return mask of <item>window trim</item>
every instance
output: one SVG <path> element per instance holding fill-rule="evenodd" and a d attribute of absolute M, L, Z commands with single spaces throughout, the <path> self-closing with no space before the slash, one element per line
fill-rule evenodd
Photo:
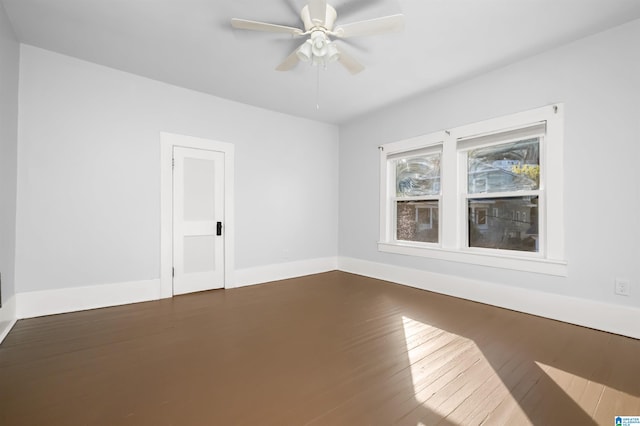
<path fill-rule="evenodd" d="M 396 217 L 394 209 L 396 200 L 394 184 L 395 182 L 395 170 L 391 167 L 387 167 L 387 162 L 392 161 L 406 154 L 407 157 L 411 157 L 414 153 L 422 151 L 427 153 L 434 152 L 442 152 L 445 132 L 438 132 L 433 134 L 387 144 L 380 148 L 380 189 L 384 188 L 384 201 L 380 203 L 380 218 L 385 217 L 389 220 L 380 220 L 380 241 L 386 241 L 393 244 L 400 245 L 408 244 L 404 241 L 395 239 L 394 227 L 392 224 Z M 442 190 L 440 195 L 436 195 L 419 197 L 421 199 L 430 199 L 439 201 L 440 210 L 442 206 Z M 422 245 L 435 248 L 442 246 L 440 241 L 437 243 L 418 243 Z M 439 235 L 442 233 L 441 221 L 439 221 Z M 442 188 L 442 169 L 441 171 L 440 184 Z M 408 243 L 411 247 L 414 243 Z M 390 188 L 394 189 L 392 193 Z"/>
<path fill-rule="evenodd" d="M 459 178 L 458 195 L 460 196 L 462 205 L 460 207 L 464 213 L 460 217 L 462 230 L 460 237 L 460 249 L 466 251 L 476 251 L 480 253 L 513 253 L 517 257 L 528 257 L 544 259 L 546 255 L 547 240 L 546 233 L 545 197 L 546 189 L 546 163 L 545 152 L 547 141 L 546 122 L 521 127 L 520 136 L 509 136 L 497 142 L 490 141 L 490 135 L 484 135 L 479 138 L 489 139 L 489 142 L 468 144 L 470 140 L 479 139 L 475 137 L 464 138 L 462 145 L 459 138 L 457 145 Z M 476 247 L 470 247 L 468 243 L 469 223 L 467 203 L 470 199 L 523 197 L 534 196 L 538 198 L 538 211 L 544 213 L 538 215 L 538 221 L 539 233 L 538 242 L 539 252 L 514 251 Z M 540 155 L 539 164 L 541 170 L 538 189 L 518 191 L 468 193 L 468 152 L 473 149 L 511 143 L 523 139 L 521 138 L 539 138 Z M 513 131 L 498 131 L 491 134 L 514 133 Z M 513 219 L 515 220 L 515 213 Z"/>
<path fill-rule="evenodd" d="M 567 276 L 567 263 L 565 257 L 563 193 L 564 189 L 563 162 L 564 105 L 560 103 L 457 127 L 387 144 L 380 146 L 380 227 L 378 250 L 384 252 L 437 259 L 507 269 L 561 276 Z M 544 227 L 540 253 L 465 247 L 467 217 L 466 170 L 461 170 L 461 158 L 468 149 L 463 142 L 470 139 L 523 129 L 541 123 L 546 122 L 546 131 L 541 142 L 541 172 L 539 217 Z M 391 202 L 390 190 L 396 180 L 389 165 L 389 158 L 396 158 L 404 153 L 437 146 L 442 148 L 441 167 L 440 235 L 438 244 L 412 243 L 395 240 L 391 220 L 394 216 L 391 210 L 395 204 Z"/>

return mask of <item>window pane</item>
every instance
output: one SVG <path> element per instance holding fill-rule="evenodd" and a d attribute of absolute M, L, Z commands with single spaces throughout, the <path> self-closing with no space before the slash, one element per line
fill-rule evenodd
<path fill-rule="evenodd" d="M 476 149 L 468 151 L 468 193 L 483 193 L 525 190 L 538 190 L 540 169 L 539 158 L 539 138 L 520 141 Z"/>
<path fill-rule="evenodd" d="M 400 159 L 396 160 L 396 191 L 398 197 L 409 196 L 415 196 L 436 195 L 440 193 L 440 165 L 441 153 L 419 156 L 417 157 Z"/>
<path fill-rule="evenodd" d="M 439 218 L 438 207 L 439 201 L 397 201 L 397 221 L 396 230 L 397 240 L 436 243 L 438 242 Z"/>
<path fill-rule="evenodd" d="M 538 252 L 538 196 L 525 197 L 494 198 L 486 199 L 468 199 L 469 219 L 469 247 L 477 247 L 534 252 Z"/>

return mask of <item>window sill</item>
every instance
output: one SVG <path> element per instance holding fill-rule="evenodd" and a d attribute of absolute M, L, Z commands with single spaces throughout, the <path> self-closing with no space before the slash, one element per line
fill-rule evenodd
<path fill-rule="evenodd" d="M 431 258 L 436 259 L 478 265 L 504 269 L 516 270 L 526 272 L 531 272 L 556 276 L 568 276 L 567 262 L 563 261 L 540 258 L 497 255 L 486 253 L 475 253 L 458 250 L 446 249 L 439 247 L 417 247 L 412 245 L 394 244 L 383 242 L 378 242 L 378 251 L 398 254 Z"/>

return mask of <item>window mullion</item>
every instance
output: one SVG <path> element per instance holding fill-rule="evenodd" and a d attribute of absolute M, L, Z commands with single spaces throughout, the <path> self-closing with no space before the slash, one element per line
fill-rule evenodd
<path fill-rule="evenodd" d="M 458 238 L 459 232 L 458 226 L 460 213 L 459 204 L 459 200 L 456 194 L 458 193 L 458 177 L 457 152 L 455 138 L 451 135 L 447 135 L 443 144 L 442 165 L 441 169 L 442 177 L 442 184 L 441 217 L 448 219 L 440 221 L 441 233 L 441 243 L 443 248 L 450 249 L 454 249 L 459 248 Z"/>

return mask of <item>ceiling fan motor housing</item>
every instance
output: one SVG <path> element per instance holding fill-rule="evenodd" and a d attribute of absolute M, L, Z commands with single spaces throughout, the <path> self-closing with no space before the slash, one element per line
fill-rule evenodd
<path fill-rule="evenodd" d="M 327 31 L 332 31 L 337 15 L 335 8 L 327 4 L 325 17 L 324 22 L 315 22 L 311 19 L 309 7 L 308 5 L 303 8 L 301 12 L 301 18 L 304 24 L 305 32 L 309 31 L 314 28 L 319 28 L 323 29 Z"/>

